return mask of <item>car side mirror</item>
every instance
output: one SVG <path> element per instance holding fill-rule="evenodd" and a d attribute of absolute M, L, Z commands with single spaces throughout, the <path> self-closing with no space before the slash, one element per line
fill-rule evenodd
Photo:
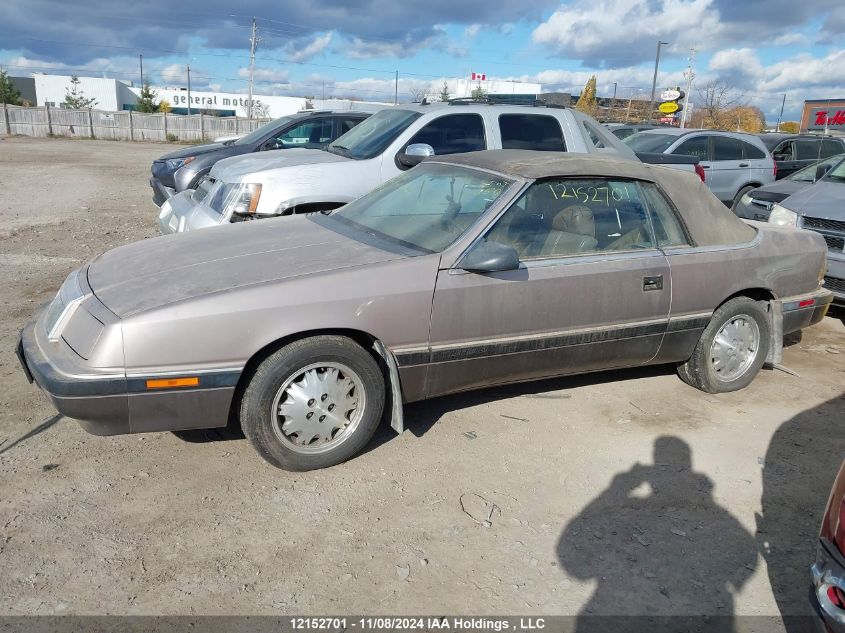
<path fill-rule="evenodd" d="M 283 142 L 277 139 L 271 139 L 264 144 L 261 149 L 264 151 L 282 149 L 285 147 Z"/>
<path fill-rule="evenodd" d="M 781 153 L 777 153 L 772 157 L 777 161 L 781 161 L 781 162 L 785 161 L 790 160 L 791 156 L 789 154 Z"/>
<path fill-rule="evenodd" d="M 424 143 L 415 143 L 407 146 L 404 152 L 398 154 L 397 159 L 400 164 L 406 167 L 412 167 L 418 164 L 425 158 L 436 155 L 433 147 Z"/>
<path fill-rule="evenodd" d="M 818 181 L 830 170 L 831 166 L 829 165 L 817 165 L 815 173 L 815 180 Z"/>
<path fill-rule="evenodd" d="M 478 243 L 468 252 L 459 264 L 462 269 L 471 272 L 481 273 L 505 271 L 518 269 L 520 264 L 518 252 L 512 247 L 498 242 L 485 240 Z"/>

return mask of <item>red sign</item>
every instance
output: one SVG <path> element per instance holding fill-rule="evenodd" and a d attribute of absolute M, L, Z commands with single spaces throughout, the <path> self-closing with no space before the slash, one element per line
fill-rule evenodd
<path fill-rule="evenodd" d="M 828 127 L 836 127 L 845 126 L 845 110 L 822 110 L 824 109 L 814 111 L 815 121 L 811 120 L 809 127 L 811 129 L 816 129 Z"/>

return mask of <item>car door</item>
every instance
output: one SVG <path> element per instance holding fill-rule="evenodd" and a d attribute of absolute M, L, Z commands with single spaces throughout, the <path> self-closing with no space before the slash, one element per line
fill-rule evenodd
<path fill-rule="evenodd" d="M 798 159 L 797 152 L 794 140 L 790 139 L 780 143 L 773 149 L 772 153 L 773 157 L 777 164 L 778 170 L 777 175 L 778 179 L 790 175 L 801 168 Z"/>
<path fill-rule="evenodd" d="M 705 170 L 705 183 L 710 188 L 712 177 L 712 157 L 710 140 L 710 136 L 705 134 L 691 134 L 682 137 L 682 141 L 667 153 L 675 155 L 688 155 L 698 157 L 700 166 Z"/>
<path fill-rule="evenodd" d="M 432 310 L 428 396 L 501 383 L 646 363 L 656 355 L 667 326 L 672 285 L 667 260 L 655 244 L 638 182 L 591 179 L 554 179 L 533 183 L 492 225 L 480 239 L 507 244 L 518 251 L 521 263 L 517 270 L 478 274 L 460 269 L 460 262 L 438 272 Z"/>
<path fill-rule="evenodd" d="M 712 179 L 711 191 L 724 203 L 730 204 L 743 185 L 749 181 L 750 175 L 750 165 L 743 159 L 743 143 L 738 139 L 730 136 L 712 135 L 711 140 L 713 157 L 710 172 Z"/>

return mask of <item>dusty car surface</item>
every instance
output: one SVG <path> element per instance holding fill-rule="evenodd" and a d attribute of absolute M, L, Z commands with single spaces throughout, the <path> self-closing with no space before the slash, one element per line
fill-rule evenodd
<path fill-rule="evenodd" d="M 674 363 L 684 381 L 706 392 L 728 392 L 748 386 L 767 359 L 777 363 L 784 334 L 820 321 L 829 306 L 830 292 L 820 287 L 825 261 L 825 242 L 815 233 L 742 222 L 720 203 L 694 175 L 630 161 L 508 149 L 433 158 L 339 210 L 281 221 L 240 223 L 225 231 L 198 231 L 147 240 L 111 250 L 69 276 L 53 302 L 24 327 L 18 349 L 24 369 L 63 412 L 97 435 L 225 426 L 232 416 L 264 459 L 283 468 L 303 470 L 335 465 L 363 449 L 384 415 L 398 432 L 404 428 L 402 403 L 503 383 L 647 364 Z"/>

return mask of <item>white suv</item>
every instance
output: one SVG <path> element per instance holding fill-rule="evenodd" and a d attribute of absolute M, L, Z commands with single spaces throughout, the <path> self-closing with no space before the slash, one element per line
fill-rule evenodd
<path fill-rule="evenodd" d="M 705 130 L 670 128 L 661 128 L 639 132 L 626 138 L 624 142 L 634 151 L 641 152 L 691 155 L 698 157 L 706 175 L 705 182 L 713 193 L 724 203 L 734 209 L 744 194 L 756 188 L 776 181 L 776 165 L 766 146 L 759 137 L 750 134 Z"/>
<path fill-rule="evenodd" d="M 400 106 L 383 109 L 331 143 L 326 150 L 308 149 L 288 149 L 283 152 L 264 152 L 218 161 L 196 191 L 187 191 L 170 198 L 161 208 L 158 224 L 162 233 L 182 232 L 247 219 L 332 210 L 357 198 L 418 163 L 427 156 L 468 152 L 487 149 L 524 149 L 573 152 L 587 154 L 605 153 L 612 156 L 637 160 L 636 154 L 592 118 L 570 109 L 541 106 L 521 106 L 466 102 L 452 102 L 448 104 Z"/>

